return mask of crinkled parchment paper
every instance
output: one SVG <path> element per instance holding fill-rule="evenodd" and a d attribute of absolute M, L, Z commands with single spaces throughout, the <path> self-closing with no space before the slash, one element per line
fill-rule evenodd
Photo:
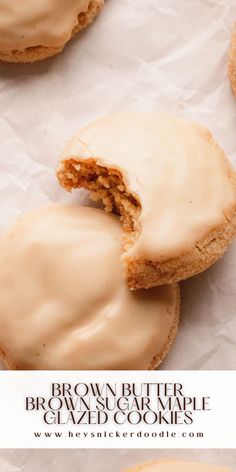
<path fill-rule="evenodd" d="M 94 24 L 71 42 L 59 56 L 43 62 L 30 65 L 0 64 L 0 141 L 1 145 L 0 166 L 0 231 L 4 230 L 23 212 L 52 201 L 77 201 L 87 204 L 88 200 L 84 191 L 77 191 L 71 195 L 60 189 L 55 176 L 58 156 L 65 144 L 81 126 L 101 115 L 121 110 L 152 110 L 169 112 L 200 122 L 209 127 L 231 160 L 236 166 L 236 103 L 232 95 L 227 75 L 227 57 L 233 23 L 236 19 L 236 5 L 234 0 L 107 0 L 106 5 Z M 206 272 L 181 284 L 182 292 L 182 315 L 178 336 L 170 354 L 161 367 L 165 369 L 235 369 L 236 321 L 236 243 L 234 243 L 223 259 Z"/>
<path fill-rule="evenodd" d="M 203 462 L 214 465 L 232 468 L 232 472 L 235 472 L 236 456 L 236 451 L 232 450 L 219 451 L 203 450 L 167 450 L 163 451 L 147 450 L 130 450 L 124 449 L 122 450 L 45 450 L 41 451 L 33 450 L 23 450 L 1 451 L 0 458 L 0 468 L 1 472 L 82 472 L 122 472 L 128 467 L 134 466 L 139 463 L 160 459 L 172 459 L 190 461 Z"/>

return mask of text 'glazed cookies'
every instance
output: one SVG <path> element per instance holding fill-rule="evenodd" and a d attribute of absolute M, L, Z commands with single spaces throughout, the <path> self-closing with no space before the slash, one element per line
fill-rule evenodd
<path fill-rule="evenodd" d="M 18 0 L 0 0 L 0 60 L 11 62 L 31 62 L 44 59 L 57 54 L 62 51 L 66 43 L 77 33 L 91 23 L 103 5 L 104 0 L 57 0 L 57 2 L 50 0 L 24 0 L 23 2 Z"/>
<path fill-rule="evenodd" d="M 177 461 L 169 460 L 171 461 L 157 461 L 145 464 L 139 465 L 130 469 L 129 469 L 124 472 L 233 472 L 228 469 L 211 465 L 201 464 L 203 463 L 197 463 Z"/>
<path fill-rule="evenodd" d="M 14 369 L 76 369 L 80 370 L 93 369 L 154 369 L 166 355 L 176 334 L 179 316 L 179 293 L 177 284 L 146 291 L 134 293 L 129 290 L 124 279 L 120 262 L 121 244 L 121 228 L 118 219 L 100 210 L 85 207 L 54 204 L 25 214 L 0 240 L 0 284 L 1 288 L 0 307 L 0 350 L 7 365 Z"/>
<path fill-rule="evenodd" d="M 91 198 L 103 201 L 106 210 L 120 214 L 125 231 L 125 239 L 123 261 L 129 287 L 133 289 L 147 288 L 185 279 L 206 269 L 222 255 L 236 233 L 236 179 L 234 171 L 208 130 L 199 125 L 190 123 L 181 119 L 162 114 L 150 113 L 122 113 L 102 118 L 84 128 L 71 140 L 62 153 L 58 173 L 59 182 L 68 192 L 74 188 L 85 187 L 91 191 Z"/>

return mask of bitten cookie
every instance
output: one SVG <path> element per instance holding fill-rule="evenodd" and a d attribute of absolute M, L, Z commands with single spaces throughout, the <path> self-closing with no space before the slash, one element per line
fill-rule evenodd
<path fill-rule="evenodd" d="M 229 76 L 232 87 L 235 96 L 236 98 L 236 24 L 235 24 L 232 38 L 229 55 L 229 61 L 228 68 Z"/>
<path fill-rule="evenodd" d="M 100 210 L 86 207 L 59 205 L 55 205 L 38 209 L 23 216 L 0 240 L 0 284 L 1 288 L 0 307 L 0 349 L 7 366 L 13 369 L 76 369 L 80 370 L 99 369 L 153 369 L 159 365 L 169 350 L 177 331 L 179 316 L 179 291 L 177 285 L 171 285 L 148 291 L 133 293 L 129 290 L 123 276 L 120 260 L 121 248 L 121 227 L 118 219 Z"/>
<path fill-rule="evenodd" d="M 104 3 L 104 0 L 59 0 L 56 2 L 52 0 L 24 0 L 23 2 L 18 0 L 0 0 L 0 60 L 10 62 L 32 62 L 45 59 L 45 58 L 56 55 L 62 51 L 65 45 L 73 36 L 91 23 L 98 13 Z"/>
<path fill-rule="evenodd" d="M 131 289 L 147 288 L 185 279 L 202 271 L 220 258 L 236 233 L 236 175 L 228 161 L 208 130 L 199 125 L 190 123 L 178 118 L 156 113 L 121 113 L 102 118 L 87 126 L 72 139 L 62 153 L 57 175 L 60 183 L 66 190 L 82 187 L 90 190 L 92 199 L 103 201 L 106 211 L 113 211 L 120 214 L 125 231 L 123 260 L 128 284 Z"/>
<path fill-rule="evenodd" d="M 123 472 L 233 472 L 228 469 L 211 465 L 201 464 L 203 463 L 197 463 L 177 461 L 172 460 L 168 461 L 156 461 L 136 466 Z"/>

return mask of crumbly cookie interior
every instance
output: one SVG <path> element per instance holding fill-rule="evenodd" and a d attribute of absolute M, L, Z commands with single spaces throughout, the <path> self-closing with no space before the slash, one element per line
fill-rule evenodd
<path fill-rule="evenodd" d="M 58 177 L 61 184 L 68 192 L 75 188 L 84 188 L 90 191 L 90 198 L 95 201 L 102 201 L 106 212 L 112 212 L 119 215 L 125 232 L 124 243 L 124 250 L 128 250 L 132 246 L 140 231 L 140 223 L 139 218 L 141 211 L 141 205 L 138 199 L 130 193 L 126 186 L 122 175 L 120 171 L 116 169 L 98 165 L 95 159 L 76 159 L 71 158 L 63 162 L 58 172 Z"/>

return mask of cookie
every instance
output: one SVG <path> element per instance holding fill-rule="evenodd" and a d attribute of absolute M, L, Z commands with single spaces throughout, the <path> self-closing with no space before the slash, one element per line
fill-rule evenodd
<path fill-rule="evenodd" d="M 232 40 L 230 48 L 229 56 L 228 71 L 230 80 L 235 97 L 236 95 L 236 24 L 235 24 L 233 33 Z"/>
<path fill-rule="evenodd" d="M 7 366 L 13 369 L 65 370 L 130 369 L 153 369 L 159 365 L 169 350 L 177 331 L 179 316 L 179 292 L 177 284 L 146 291 L 134 293 L 129 290 L 123 276 L 120 262 L 122 231 L 119 219 L 98 209 L 84 207 L 55 204 L 26 213 L 0 240 L 0 284 L 1 288 L 0 307 L 0 349 Z"/>
<path fill-rule="evenodd" d="M 127 470 L 124 472 L 233 472 L 228 469 L 211 465 L 208 465 L 200 463 L 185 462 L 179 461 L 169 460 L 171 461 L 156 461 L 140 465 Z"/>
<path fill-rule="evenodd" d="M 67 190 L 83 187 L 91 191 L 91 199 L 102 200 L 106 211 L 113 211 L 121 216 L 124 229 L 124 252 L 122 257 L 128 284 L 131 289 L 148 288 L 182 280 L 201 272 L 221 257 L 236 233 L 236 175 L 230 164 L 208 130 L 199 125 L 163 114 L 151 113 L 121 113 L 101 118 L 84 128 L 71 140 L 62 153 L 57 174 L 60 184 Z"/>
<path fill-rule="evenodd" d="M 66 44 L 73 36 L 91 23 L 99 12 L 104 3 L 104 0 L 60 0 L 56 2 L 52 0 L 29 0 L 22 2 L 15 0 L 0 0 L 0 60 L 10 62 L 32 62 L 45 59 L 61 52 Z"/>

